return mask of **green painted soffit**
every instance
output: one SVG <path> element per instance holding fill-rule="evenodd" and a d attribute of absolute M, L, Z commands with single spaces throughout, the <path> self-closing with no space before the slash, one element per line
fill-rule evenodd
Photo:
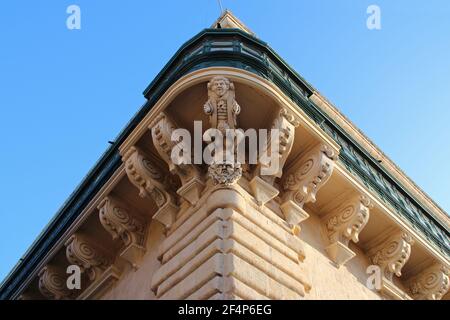
<path fill-rule="evenodd" d="M 342 147 L 339 159 L 353 175 L 363 182 L 366 187 L 375 192 L 384 203 L 393 208 L 400 218 L 409 223 L 446 256 L 450 256 L 449 231 L 444 224 L 429 212 L 413 197 L 338 125 L 308 99 L 314 90 L 302 77 L 291 68 L 264 42 L 238 29 L 205 29 L 183 45 L 144 91 L 147 101 L 135 115 L 116 139 L 114 144 L 107 150 L 24 255 L 3 282 L 0 288 L 0 299 L 8 299 L 15 296 L 23 283 L 50 249 L 70 226 L 95 195 L 122 163 L 118 148 L 169 87 L 181 77 L 193 71 L 214 66 L 227 66 L 249 71 L 262 77 L 275 84 L 330 136 Z"/>

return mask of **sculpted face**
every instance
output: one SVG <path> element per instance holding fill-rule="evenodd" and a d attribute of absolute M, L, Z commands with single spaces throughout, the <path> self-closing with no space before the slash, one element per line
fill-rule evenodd
<path fill-rule="evenodd" d="M 222 96 L 228 91 L 229 87 L 229 86 L 226 80 L 222 78 L 218 78 L 213 80 L 212 89 L 218 96 Z"/>

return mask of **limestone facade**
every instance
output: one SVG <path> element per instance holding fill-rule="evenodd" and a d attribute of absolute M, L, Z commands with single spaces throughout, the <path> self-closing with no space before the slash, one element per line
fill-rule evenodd
<path fill-rule="evenodd" d="M 228 66 L 209 66 L 186 73 L 172 84 L 118 146 L 122 162 L 87 203 L 78 216 L 58 238 L 11 297 L 15 299 L 391 299 L 448 299 L 450 258 L 447 253 L 440 250 L 412 224 L 398 216 L 390 206 L 352 173 L 340 157 L 342 147 L 273 82 L 250 71 Z M 268 164 L 259 156 L 255 164 L 215 161 L 209 164 L 175 163 L 170 153 L 179 144 L 171 138 L 177 129 L 184 129 L 194 137 L 194 121 L 201 121 L 203 129 L 276 129 L 280 131 L 279 141 L 270 140 L 269 145 L 279 143 L 278 170 L 268 175 L 263 173 Z M 72 265 L 79 266 L 82 288 L 69 290 L 65 284 L 70 275 L 65 270 Z M 234 28 L 239 27 L 238 20 L 227 11 L 219 21 Z M 369 286 L 369 270 L 379 270 L 379 286 Z M 445 228 L 450 222 L 433 209 Z M 311 99 L 318 101 L 319 93 L 315 92 Z"/>

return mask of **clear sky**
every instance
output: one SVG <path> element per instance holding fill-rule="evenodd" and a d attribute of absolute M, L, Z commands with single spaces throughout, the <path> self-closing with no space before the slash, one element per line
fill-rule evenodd
<path fill-rule="evenodd" d="M 220 12 L 217 0 L 125 1 L 78 0 L 38 1 L 2 1 L 0 8 L 0 129 L 1 145 L 0 168 L 0 279 L 4 278 L 100 156 L 144 101 L 142 91 L 183 43 L 216 20 Z M 447 167 L 450 156 L 450 1 L 362 0 L 316 1 L 222 0 L 223 7 L 228 8 L 262 39 L 267 42 L 295 69 L 344 113 L 446 211 L 450 211 L 449 185 L 450 171 Z M 67 6 L 75 4 L 81 8 L 81 30 L 70 30 L 66 28 Z M 377 4 L 381 10 L 381 30 L 369 30 L 366 26 L 367 6 Z"/>

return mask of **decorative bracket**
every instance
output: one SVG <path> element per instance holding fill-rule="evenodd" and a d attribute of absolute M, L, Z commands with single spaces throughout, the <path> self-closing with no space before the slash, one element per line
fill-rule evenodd
<path fill-rule="evenodd" d="M 392 281 L 394 275 L 401 277 L 401 270 L 408 260 L 411 253 L 411 247 L 414 242 L 411 236 L 405 232 L 399 231 L 388 237 L 387 240 L 370 251 L 369 255 L 373 264 L 380 266 L 383 276 L 390 281 Z"/>
<path fill-rule="evenodd" d="M 441 264 L 436 264 L 423 271 L 408 281 L 411 294 L 414 299 L 421 300 L 440 300 L 448 291 L 450 287 L 449 270 L 448 268 Z"/>
<path fill-rule="evenodd" d="M 330 243 L 326 250 L 332 260 L 339 266 L 343 265 L 355 256 L 355 254 L 348 246 L 350 240 L 356 243 L 359 241 L 359 235 L 361 231 L 366 225 L 369 219 L 369 210 L 374 207 L 366 196 L 357 196 L 352 198 L 337 208 L 336 212 L 327 215 L 322 219 L 324 222 L 326 234 Z"/>
<path fill-rule="evenodd" d="M 402 275 L 401 270 L 408 260 L 411 253 L 411 247 L 414 243 L 414 241 L 408 233 L 401 231 L 388 232 L 387 234 L 383 234 L 377 239 L 383 239 L 383 241 L 375 240 L 375 244 L 368 250 L 367 254 L 370 259 L 371 263 L 380 267 L 381 287 L 377 289 L 382 293 L 396 299 L 410 299 L 410 297 L 402 290 L 394 284 L 393 279 L 394 275 L 398 277 Z"/>
<path fill-rule="evenodd" d="M 131 214 L 130 211 L 124 203 L 117 198 L 110 195 L 102 200 L 98 207 L 100 221 L 103 226 L 112 236 L 113 240 L 118 239 L 122 241 L 124 248 L 120 254 L 120 256 L 126 260 L 136 269 L 138 266 L 138 261 L 145 252 L 144 243 L 146 224 L 143 220 Z"/>
<path fill-rule="evenodd" d="M 177 165 L 173 163 L 171 154 L 173 149 L 181 142 L 175 143 L 172 139 L 172 134 L 176 128 L 175 124 L 171 120 L 165 113 L 160 113 L 149 127 L 151 131 L 154 146 L 163 160 L 167 163 L 170 172 L 179 176 L 182 185 L 176 192 L 192 205 L 195 205 L 199 199 L 204 186 L 202 175 L 200 170 L 195 164 L 181 164 Z"/>
<path fill-rule="evenodd" d="M 333 149 L 326 145 L 319 145 L 312 150 L 307 154 L 300 158 L 294 167 L 287 175 L 283 182 L 283 188 L 285 191 L 283 198 L 284 201 L 291 200 L 295 202 L 302 207 L 306 203 L 316 201 L 316 195 L 320 188 L 327 182 L 331 175 L 334 168 L 335 161 L 337 160 L 337 155 Z"/>
<path fill-rule="evenodd" d="M 65 274 L 60 268 L 51 265 L 47 265 L 40 271 L 38 275 L 39 279 L 39 290 L 43 295 L 45 297 L 49 299 L 53 299 L 57 300 L 66 299 L 71 297 L 71 293 L 67 286 Z"/>
<path fill-rule="evenodd" d="M 281 209 L 287 221 L 294 225 L 310 217 L 303 209 L 304 204 L 316 201 L 316 195 L 318 191 L 328 180 L 332 173 L 337 156 L 336 152 L 330 147 L 326 145 L 318 145 L 309 152 L 300 158 L 296 163 L 289 171 L 283 180 L 282 185 L 284 192 L 282 199 Z"/>
<path fill-rule="evenodd" d="M 66 250 L 66 256 L 69 262 L 69 263 L 77 265 L 80 267 L 82 273 L 86 273 L 91 281 L 97 280 L 108 267 L 111 263 L 111 260 L 104 251 L 94 244 L 94 241 L 90 239 L 86 236 L 81 234 L 74 234 L 65 242 Z"/>
<path fill-rule="evenodd" d="M 165 184 L 164 181 L 164 177 L 160 170 L 151 162 L 149 157 L 141 150 L 137 147 L 133 146 L 124 153 L 122 158 L 125 163 L 125 169 L 131 183 L 139 189 L 139 195 L 142 197 L 151 197 L 159 208 L 152 218 L 160 222 L 167 228 L 169 228 L 175 220 L 178 210 L 179 209 L 175 200 L 176 198 Z"/>
<path fill-rule="evenodd" d="M 279 193 L 278 189 L 274 188 L 273 184 L 276 178 L 282 178 L 283 168 L 293 146 L 295 135 L 295 129 L 299 124 L 295 117 L 284 108 L 282 108 L 272 124 L 272 130 L 279 130 L 278 153 L 277 155 L 278 159 L 278 169 L 276 173 L 272 175 L 262 175 L 261 169 L 262 170 L 264 166 L 269 166 L 269 164 L 265 165 L 260 161 L 259 161 L 254 173 L 254 177 L 250 182 L 250 187 L 254 196 L 260 205 L 264 204 L 276 197 Z M 267 144 L 267 149 L 262 152 L 265 155 L 272 150 L 273 141 L 269 140 Z"/>

